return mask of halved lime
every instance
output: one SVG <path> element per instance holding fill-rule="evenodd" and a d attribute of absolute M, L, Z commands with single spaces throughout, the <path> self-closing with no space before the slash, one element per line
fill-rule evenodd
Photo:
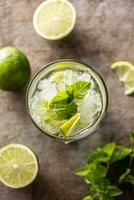
<path fill-rule="evenodd" d="M 9 91 L 13 91 L 18 90 L 24 87 L 28 82 L 30 78 L 31 71 L 29 62 L 27 58 L 22 51 L 14 47 L 8 46 L 0 49 L 0 89 Z"/>
<path fill-rule="evenodd" d="M 33 24 L 36 31 L 39 35 L 46 39 L 51 40 L 56 40 L 61 39 L 68 35 L 73 29 L 75 25 L 76 19 L 76 12 L 72 4 L 67 0 L 47 0 L 42 3 L 39 6 L 36 10 L 33 19 Z"/>
<path fill-rule="evenodd" d="M 78 113 L 73 116 L 67 121 L 63 124 L 61 125 L 60 129 L 62 133 L 66 136 L 69 136 L 77 125 L 80 119 L 80 115 L 82 114 Z"/>
<path fill-rule="evenodd" d="M 33 182 L 33 181 L 36 177 L 38 172 L 38 164 L 37 159 L 34 153 L 27 147 L 20 144 L 10 144 L 0 149 L 0 181 L 7 186 L 13 188 L 22 188 L 28 185 Z"/>
<path fill-rule="evenodd" d="M 115 70 L 119 76 L 121 82 L 123 82 L 125 86 L 125 93 L 126 95 L 130 95 L 134 93 L 134 65 L 126 61 L 119 61 L 114 63 L 113 63 L 111 67 L 111 68 Z"/>

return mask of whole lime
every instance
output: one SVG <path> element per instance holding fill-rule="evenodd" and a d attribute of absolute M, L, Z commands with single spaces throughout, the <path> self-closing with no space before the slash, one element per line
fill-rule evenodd
<path fill-rule="evenodd" d="M 0 49 L 0 89 L 10 91 L 18 90 L 25 86 L 27 83 L 30 77 L 31 70 L 30 69 L 30 65 L 28 60 L 24 54 L 19 50 L 17 48 L 11 47 L 5 47 Z"/>

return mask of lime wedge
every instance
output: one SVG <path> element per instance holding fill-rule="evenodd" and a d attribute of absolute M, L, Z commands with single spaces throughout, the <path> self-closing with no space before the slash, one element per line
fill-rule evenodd
<path fill-rule="evenodd" d="M 76 12 L 72 4 L 67 0 L 47 0 L 42 3 L 39 6 L 36 10 L 34 14 L 33 21 L 33 25 L 37 33 L 44 38 L 50 40 L 56 40 L 61 39 L 68 35 L 73 29 L 75 25 L 76 19 Z"/>
<path fill-rule="evenodd" d="M 80 113 L 78 113 L 73 116 L 67 121 L 63 124 L 62 124 L 60 128 L 61 132 L 66 136 L 69 136 L 77 125 L 80 119 Z"/>
<path fill-rule="evenodd" d="M 0 149 L 0 181 L 7 186 L 13 188 L 22 188 L 28 185 L 33 182 L 33 181 L 36 177 L 38 172 L 38 163 L 35 155 L 30 149 L 25 146 L 18 144 L 10 144 Z"/>
<path fill-rule="evenodd" d="M 121 82 L 123 82 L 125 86 L 125 93 L 126 95 L 130 95 L 134 93 L 134 65 L 126 61 L 119 61 L 114 63 L 113 63 L 111 67 L 111 68 L 115 70 L 119 76 Z"/>

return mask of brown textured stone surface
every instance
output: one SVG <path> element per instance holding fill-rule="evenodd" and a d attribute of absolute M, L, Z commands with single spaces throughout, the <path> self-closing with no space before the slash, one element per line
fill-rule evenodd
<path fill-rule="evenodd" d="M 34 11 L 42 0 L 0 0 L 0 47 L 7 45 L 13 45 L 24 51 L 27 55 L 31 64 L 33 74 L 45 64 L 56 59 L 67 58 L 72 58 L 81 60 L 95 67 L 100 73 L 104 79 L 107 85 L 109 93 L 109 107 L 107 115 L 105 119 L 96 133 L 81 141 L 66 145 L 60 142 L 43 135 L 34 126 L 27 115 L 25 104 L 25 91 L 18 93 L 0 92 L 0 146 L 13 142 L 17 142 L 27 145 L 33 149 L 38 156 L 40 164 L 40 170 L 38 178 L 32 185 L 25 189 L 19 190 L 12 190 L 0 185 L 0 200 L 81 200 L 84 195 L 88 193 L 88 188 L 81 179 L 73 174 L 74 169 L 82 165 L 85 161 L 88 154 L 99 145 L 106 142 L 115 140 L 119 143 L 128 144 L 128 134 L 134 127 L 134 97 L 125 97 L 124 90 L 115 73 L 110 70 L 110 64 L 115 60 L 125 59 L 134 62 L 134 0 L 72 0 L 77 10 L 77 23 L 74 31 L 68 38 L 62 41 L 53 42 L 47 41 L 39 37 L 35 32 L 32 25 L 32 18 Z M 131 198 L 124 198 L 123 200 L 134 199 L 134 195 L 130 194 Z"/>

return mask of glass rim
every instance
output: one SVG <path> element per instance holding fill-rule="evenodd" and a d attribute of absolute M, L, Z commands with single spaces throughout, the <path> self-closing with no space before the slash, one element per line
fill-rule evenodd
<path fill-rule="evenodd" d="M 65 141 L 65 143 L 69 141 L 73 141 L 81 139 L 86 137 L 91 134 L 95 132 L 95 131 L 98 127 L 104 117 L 108 107 L 108 93 L 106 85 L 102 77 L 101 76 L 94 68 L 87 64 L 81 61 L 74 59 L 61 59 L 57 60 L 50 62 L 39 69 L 32 78 L 29 83 L 27 88 L 26 95 L 26 107 L 28 115 L 32 121 L 35 126 L 44 134 L 52 138 L 58 139 L 64 141 Z M 32 117 L 30 112 L 29 103 L 29 92 L 32 85 L 37 76 L 45 69 L 46 69 L 50 66 L 57 63 L 61 63 L 59 62 L 71 62 L 78 63 L 88 68 L 96 74 L 99 78 L 104 88 L 106 101 L 105 106 L 103 101 L 102 109 L 104 106 L 104 110 L 101 111 L 100 115 L 97 119 L 91 126 L 87 125 L 88 126 L 84 127 L 78 131 L 76 132 L 78 133 L 71 136 L 65 137 L 60 137 L 62 136 L 53 135 L 44 130 L 39 127 Z M 82 132 L 86 132 L 88 133 L 86 134 L 79 134 Z M 92 128 L 94 129 L 90 131 L 90 133 L 87 132 L 91 129 Z M 102 111 L 104 113 L 101 115 Z M 102 90 L 101 93 L 102 95 Z"/>

